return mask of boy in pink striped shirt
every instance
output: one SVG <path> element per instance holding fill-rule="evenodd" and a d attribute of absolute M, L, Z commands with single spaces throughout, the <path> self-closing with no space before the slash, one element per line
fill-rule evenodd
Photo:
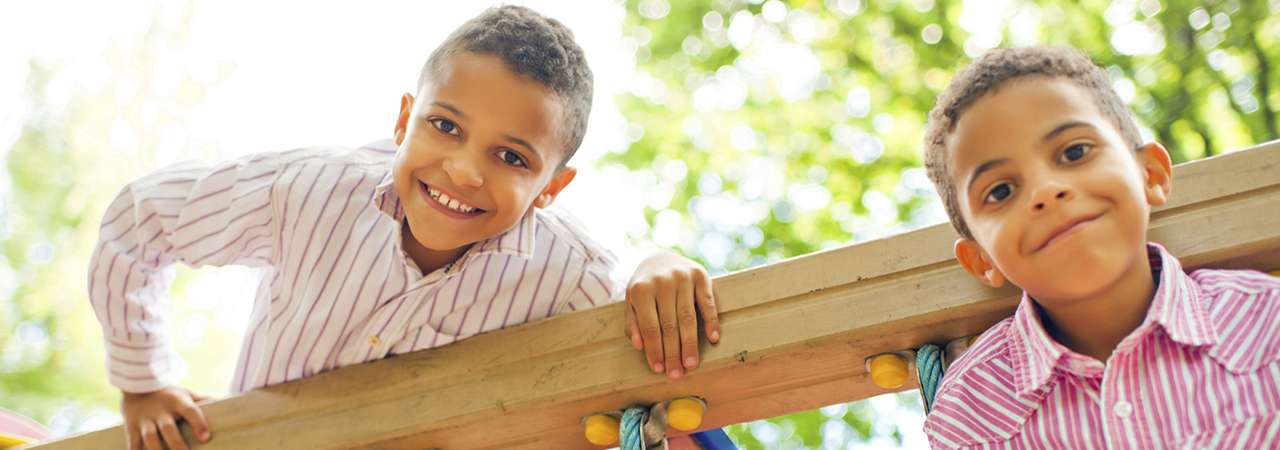
<path fill-rule="evenodd" d="M 938 448 L 1126 448 L 1278 448 L 1280 440 L 1280 280 L 1258 272 L 1214 270 L 1184 271 L 1175 257 L 1146 238 L 1151 207 L 1165 203 L 1172 186 L 1170 156 L 1157 142 L 1144 143 L 1128 109 L 1111 87 L 1108 75 L 1077 50 L 1062 48 L 1022 48 L 990 51 L 956 75 L 931 112 L 925 140 L 925 165 L 961 238 L 955 244 L 956 259 L 979 281 L 996 288 L 1009 281 L 1025 291 L 1015 315 L 990 328 L 949 368 L 924 427 L 932 445 Z"/>
<path fill-rule="evenodd" d="M 415 94 L 403 94 L 392 139 L 358 148 L 309 148 L 253 156 L 213 166 L 190 165 L 167 168 L 130 183 L 107 209 L 90 269 L 90 299 L 104 330 L 109 380 L 123 392 L 122 410 L 129 449 L 187 449 L 174 422 L 185 419 L 202 442 L 211 439 L 210 427 L 197 404 L 201 397 L 172 384 L 183 371 L 164 334 L 163 312 L 171 264 L 179 261 L 193 266 L 238 264 L 262 268 L 263 275 L 237 364 L 233 390 L 241 391 L 306 377 L 335 368 L 442 345 L 482 333 L 612 301 L 619 296 L 610 279 L 614 257 L 589 238 L 571 215 L 551 204 L 577 173 L 567 163 L 582 141 L 591 104 L 592 75 L 568 28 L 523 7 L 506 6 L 488 10 L 453 32 L 424 65 Z M 661 252 L 642 263 L 630 283 L 625 331 L 635 347 L 644 349 L 652 370 L 676 378 L 697 366 L 698 318 L 701 314 L 709 341 L 718 342 L 718 328 L 709 275 L 697 264 L 677 255 Z"/>

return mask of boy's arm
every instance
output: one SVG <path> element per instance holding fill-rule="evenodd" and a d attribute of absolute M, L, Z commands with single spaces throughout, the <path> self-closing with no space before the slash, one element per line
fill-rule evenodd
<path fill-rule="evenodd" d="M 99 240 L 90 263 L 88 284 L 90 301 L 103 328 L 110 382 L 124 392 L 141 393 L 156 391 L 172 383 L 179 374 L 181 365 L 172 352 L 164 335 L 163 316 L 173 261 L 180 261 L 192 266 L 236 264 L 262 266 L 269 264 L 275 246 L 271 186 L 275 179 L 277 163 L 267 156 L 257 156 L 212 166 L 179 166 L 152 173 L 126 186 L 107 209 L 100 229 Z"/>
<path fill-rule="evenodd" d="M 644 350 L 650 368 L 657 373 L 666 372 L 671 379 L 681 378 L 684 373 L 697 367 L 699 363 L 698 346 L 698 318 L 701 314 L 708 342 L 719 343 L 718 313 L 713 294 L 711 278 L 700 264 L 673 252 L 657 252 L 639 265 L 626 290 L 627 310 L 627 335 L 635 348 Z"/>

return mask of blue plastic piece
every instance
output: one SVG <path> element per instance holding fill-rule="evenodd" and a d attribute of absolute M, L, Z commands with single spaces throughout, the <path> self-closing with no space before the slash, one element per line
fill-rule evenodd
<path fill-rule="evenodd" d="M 691 435 L 692 439 L 704 450 L 737 450 L 736 446 L 732 441 L 724 430 L 717 428 L 695 433 Z"/>

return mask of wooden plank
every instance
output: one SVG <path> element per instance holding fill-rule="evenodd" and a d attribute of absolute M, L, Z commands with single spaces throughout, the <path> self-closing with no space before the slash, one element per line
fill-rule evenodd
<path fill-rule="evenodd" d="M 204 406 L 217 438 L 201 449 L 425 448 L 474 449 L 591 448 L 582 437 L 578 420 L 589 413 L 688 395 L 701 395 L 712 404 L 703 426 L 715 427 L 864 398 L 883 392 L 870 384 L 862 364 L 866 356 L 977 333 L 1009 314 L 1017 301 L 1016 289 L 989 290 L 971 279 L 951 260 L 950 247 L 955 235 L 945 223 L 904 234 L 787 260 L 776 264 L 718 277 L 715 285 L 722 312 L 723 342 L 703 348 L 703 367 L 676 383 L 647 371 L 643 359 L 624 340 L 622 305 L 614 304 L 479 336 L 453 345 L 343 369 L 306 379 L 258 390 Z M 1176 167 L 1173 201 L 1153 214 L 1150 236 L 1181 257 L 1186 266 L 1280 268 L 1280 141 Z M 117 426 L 41 446 L 48 449 L 118 448 L 124 437 Z"/>

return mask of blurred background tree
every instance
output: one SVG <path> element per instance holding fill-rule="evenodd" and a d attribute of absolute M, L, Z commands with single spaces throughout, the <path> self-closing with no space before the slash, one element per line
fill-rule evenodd
<path fill-rule="evenodd" d="M 631 146 L 602 160 L 636 173 L 649 173 L 645 214 L 650 227 L 633 237 L 676 248 L 718 272 L 732 271 L 943 221 L 945 216 L 921 167 L 919 149 L 927 113 L 955 70 L 987 49 L 1053 43 L 1081 48 L 1110 73 L 1115 91 L 1131 106 L 1146 136 L 1167 145 L 1177 163 L 1237 149 L 1279 137 L 1280 73 L 1280 2 L 1275 0 L 963 1 L 923 0 L 713 0 L 699 1 L 627 0 L 626 35 L 635 48 L 637 76 L 619 104 L 630 125 Z M 868 408 L 853 407 L 798 414 L 730 429 L 735 439 L 748 448 L 845 448 L 846 442 L 897 436 L 915 420 L 873 433 Z M 908 394 L 902 401 L 919 402 Z"/>
<path fill-rule="evenodd" d="M 621 35 L 628 76 L 616 80 L 611 62 L 592 62 L 601 93 L 579 164 L 598 166 L 582 174 L 572 195 L 594 191 L 614 199 L 581 211 L 587 223 L 633 215 L 637 221 L 594 228 L 626 230 L 630 248 L 673 247 L 722 273 L 945 221 L 945 216 L 920 165 L 918 149 L 926 112 L 955 69 L 989 48 L 1049 43 L 1078 46 L 1111 72 L 1115 88 L 1134 110 L 1147 135 L 1167 145 L 1177 161 L 1199 158 L 1277 138 L 1280 86 L 1280 0 L 1168 1 L 718 0 L 604 0 L 605 8 L 572 1 L 535 3 L 535 8 L 567 21 L 594 59 L 610 52 L 591 48 L 603 27 Z M 117 24 L 131 31 L 96 54 L 87 73 L 48 56 L 0 71 L 0 129 L 0 406 L 33 417 L 61 434 L 117 423 L 117 394 L 105 381 L 100 333 L 84 293 L 85 271 L 105 203 L 131 178 L 182 158 L 221 158 L 312 143 L 356 144 L 383 135 L 401 90 L 412 85 L 418 65 L 439 37 L 483 6 L 404 12 L 427 2 L 368 4 L 355 11 L 309 3 L 279 6 L 231 1 L 131 2 L 130 12 L 111 15 L 120 5 L 60 0 L 52 15 L 80 33 L 96 24 Z M 191 369 L 183 385 L 214 395 L 225 394 L 249 302 L 227 302 L 227 297 L 252 298 L 254 273 L 236 268 L 200 273 L 180 268 L 168 326 Z M 915 393 L 901 393 L 730 427 L 731 434 L 743 448 L 849 448 L 920 447 L 922 415 Z M 34 46 L 32 28 L 51 28 L 54 20 L 35 21 L 0 4 L 0 39 Z M 413 43 L 382 53 L 370 50 L 406 38 L 389 30 L 417 29 L 428 15 L 442 24 Z M 271 80 L 262 96 L 235 97 L 249 76 Z M 290 103 L 315 115 L 300 117 L 257 111 Z M 375 95 L 355 87 L 329 88 L 354 77 L 364 84 L 386 84 Z M 622 113 L 616 128 L 597 114 Z M 220 115 L 203 108 L 212 102 L 233 113 Z M 306 65 L 306 76 L 291 75 L 285 68 Z M 293 20 L 297 7 L 309 9 L 308 20 Z M 316 108 L 314 95 L 338 106 Z"/>

